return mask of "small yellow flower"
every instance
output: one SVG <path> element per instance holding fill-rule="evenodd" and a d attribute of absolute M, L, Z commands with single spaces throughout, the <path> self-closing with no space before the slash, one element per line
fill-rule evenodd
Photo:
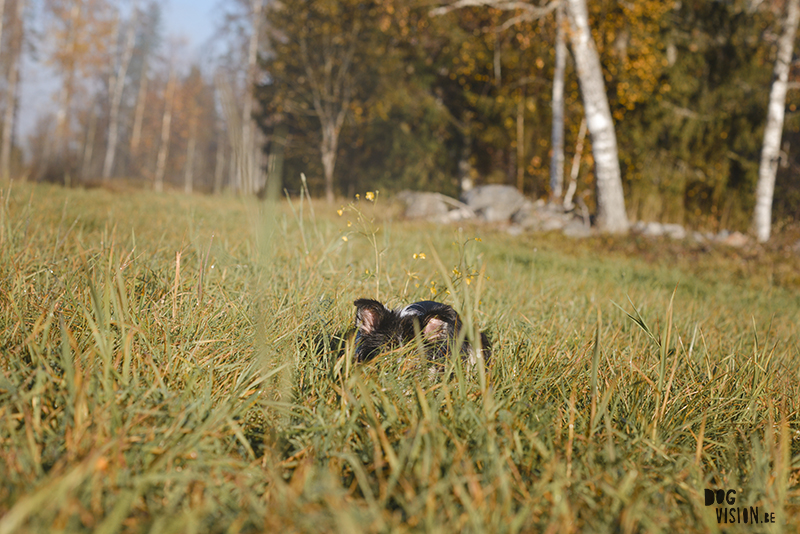
<path fill-rule="evenodd" d="M 482 239 L 479 237 L 475 237 L 475 241 L 480 242 L 482 242 Z"/>
<path fill-rule="evenodd" d="M 350 221 L 347 222 L 347 227 L 351 227 L 352 226 L 352 222 Z"/>
<path fill-rule="evenodd" d="M 337 210 L 337 214 L 340 216 L 342 216 L 344 211 L 344 208 L 341 208 Z"/>
<path fill-rule="evenodd" d="M 373 192 L 369 191 L 365 193 L 365 198 L 369 201 L 374 201 L 375 197 L 375 195 Z"/>
<path fill-rule="evenodd" d="M 471 283 L 471 278 L 469 277 L 467 277 L 465 281 L 467 285 L 470 285 Z"/>
<path fill-rule="evenodd" d="M 426 259 L 426 257 L 425 253 L 416 253 L 413 255 L 413 259 L 422 259 L 422 260 Z"/>
<path fill-rule="evenodd" d="M 348 238 L 345 234 L 345 236 L 342 236 L 341 239 L 345 242 L 349 241 L 348 240 Z"/>
<path fill-rule="evenodd" d="M 455 276 L 459 276 L 461 274 L 458 268 L 456 267 L 454 267 L 452 271 L 453 275 Z"/>
<path fill-rule="evenodd" d="M 431 294 L 435 296 L 437 293 L 437 291 L 435 287 L 433 285 L 430 289 Z"/>
<path fill-rule="evenodd" d="M 360 194 L 357 193 L 355 196 L 356 200 L 359 200 L 360 198 Z"/>

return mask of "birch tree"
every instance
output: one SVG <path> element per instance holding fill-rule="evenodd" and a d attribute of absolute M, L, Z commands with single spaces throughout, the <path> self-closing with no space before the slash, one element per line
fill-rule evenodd
<path fill-rule="evenodd" d="M 600 231 L 615 233 L 627 231 L 629 227 L 625 208 L 616 136 L 609 105 L 599 57 L 588 23 L 588 13 L 585 0 L 554 0 L 542 6 L 509 0 L 458 0 L 445 6 L 432 10 L 430 14 L 439 15 L 462 7 L 483 6 L 519 13 L 507 22 L 507 27 L 519 21 L 540 18 L 556 10 L 557 27 L 556 42 L 556 62 L 553 86 L 553 119 L 551 135 L 552 147 L 550 178 L 553 199 L 560 199 L 563 189 L 564 145 L 564 74 L 566 62 L 566 48 L 562 26 L 564 10 L 570 25 L 570 39 L 584 105 L 594 155 L 597 192 L 597 220 Z"/>
<path fill-rule="evenodd" d="M 61 88 L 59 92 L 56 122 L 55 154 L 59 159 L 63 159 L 71 129 L 71 123 L 73 99 L 82 81 L 94 78 L 105 66 L 113 23 L 108 3 L 104 0 L 46 0 L 46 34 L 50 40 L 51 53 L 48 62 L 54 67 L 61 77 Z"/>
<path fill-rule="evenodd" d="M 154 186 L 155 191 L 159 192 L 163 192 L 163 184 L 166 171 L 167 158 L 169 153 L 169 148 L 174 97 L 177 80 L 177 76 L 174 62 L 170 67 L 169 78 L 166 87 L 164 97 L 164 112 L 162 117 L 160 143 L 156 164 Z"/>
<path fill-rule="evenodd" d="M 769 241 L 771 230 L 772 207 L 775 182 L 780 152 L 780 145 L 784 122 L 787 89 L 795 38 L 800 18 L 800 0 L 788 0 L 786 14 L 783 24 L 783 31 L 778 41 L 772 86 L 770 92 L 766 124 L 758 174 L 758 180 L 756 190 L 756 200 L 753 218 L 753 226 L 759 243 Z"/>
<path fill-rule="evenodd" d="M 9 68 L 6 95 L 6 105 L 3 120 L 3 130 L 2 147 L 0 147 L 0 180 L 7 181 L 10 177 L 10 169 L 11 151 L 15 126 L 15 112 L 17 105 L 17 93 L 19 81 L 19 64 L 22 51 L 24 35 L 24 18 L 25 0 L 17 0 L 13 21 Z M 0 24 L 2 24 L 3 10 L 0 10 Z M 2 39 L 0 34 L 0 43 Z"/>
<path fill-rule="evenodd" d="M 258 65 L 257 61 L 261 28 L 261 21 L 263 14 L 263 0 L 251 0 L 251 31 L 248 48 L 246 78 L 242 111 L 242 129 L 243 154 L 244 161 L 240 163 L 241 182 L 246 193 L 254 193 L 262 187 L 257 157 L 259 150 L 255 142 L 256 127 L 253 119 L 254 87 Z"/>
<path fill-rule="evenodd" d="M 628 231 L 629 226 L 625 206 L 615 129 L 608 101 L 601 63 L 589 26 L 586 0 L 566 0 L 566 10 L 570 25 L 570 39 L 582 96 L 588 129 L 592 140 L 592 150 L 595 162 L 595 168 L 597 199 L 597 224 L 601 231 L 612 233 L 623 233 Z"/>
<path fill-rule="evenodd" d="M 137 46 L 139 59 L 138 72 L 138 87 L 132 129 L 130 139 L 130 153 L 135 159 L 139 154 L 142 130 L 148 93 L 149 77 L 149 69 L 152 55 L 159 42 L 158 27 L 161 14 L 159 5 L 151 0 L 144 9 L 142 14 L 143 20 L 139 26 L 140 34 L 138 38 L 139 42 Z"/>
<path fill-rule="evenodd" d="M 552 149 L 550 168 L 550 180 L 551 200 L 556 202 L 561 199 L 563 190 L 564 168 L 564 98 L 565 76 L 567 53 L 564 24 L 564 6 L 560 4 L 556 10 L 555 66 L 554 70 L 552 94 L 552 128 L 551 133 Z"/>
<path fill-rule="evenodd" d="M 111 74 L 109 78 L 109 89 L 110 105 L 107 144 L 102 174 L 104 182 L 110 178 L 116 154 L 119 131 L 119 115 L 123 92 L 127 76 L 127 72 L 134 49 L 138 11 L 135 0 L 132 7 L 132 12 L 119 58 L 118 66 L 112 66 Z M 118 29 L 120 23 L 118 14 L 116 25 Z"/>

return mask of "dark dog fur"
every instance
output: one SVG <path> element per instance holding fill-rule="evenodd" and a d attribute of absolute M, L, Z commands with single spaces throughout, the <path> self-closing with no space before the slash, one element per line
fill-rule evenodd
<path fill-rule="evenodd" d="M 449 355 L 456 340 L 460 338 L 463 324 L 458 314 L 451 306 L 433 301 L 420 301 L 405 307 L 392 310 L 375 300 L 369 299 L 359 299 L 354 302 L 356 309 L 356 360 L 361 361 L 368 361 L 382 353 L 398 348 L 415 340 L 418 332 L 424 345 L 426 354 L 430 360 L 440 360 Z M 480 349 L 474 348 L 465 338 L 461 346 L 461 356 L 473 366 L 479 356 L 488 362 L 491 351 L 490 343 L 486 334 L 480 333 Z"/>

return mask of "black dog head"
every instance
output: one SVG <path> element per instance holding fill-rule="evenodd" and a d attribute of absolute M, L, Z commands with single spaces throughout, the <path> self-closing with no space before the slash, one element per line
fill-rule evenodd
<path fill-rule="evenodd" d="M 390 351 L 414 340 L 418 332 L 423 342 L 427 356 L 432 359 L 442 359 L 448 355 L 454 342 L 460 335 L 462 328 L 462 322 L 457 312 L 450 306 L 432 301 L 417 302 L 401 309 L 390 310 L 376 300 L 368 299 L 359 299 L 354 302 L 356 309 L 356 360 L 362 361 L 370 360 L 382 352 Z M 481 355 L 487 360 L 490 353 L 490 344 L 486 335 L 481 332 Z M 477 356 L 468 341 L 464 340 L 461 347 L 462 355 L 472 360 Z"/>

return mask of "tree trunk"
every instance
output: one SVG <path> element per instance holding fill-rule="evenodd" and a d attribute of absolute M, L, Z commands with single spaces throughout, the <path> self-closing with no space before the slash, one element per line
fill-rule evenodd
<path fill-rule="evenodd" d="M 79 1 L 73 0 L 70 8 L 68 38 L 65 45 L 69 51 L 69 61 L 65 66 L 65 80 L 62 89 L 61 99 L 56 119 L 56 158 L 61 159 L 64 157 L 70 128 L 69 121 L 69 111 L 73 94 L 73 89 L 75 77 L 75 60 L 77 35 L 76 28 L 81 12 L 81 5 Z"/>
<path fill-rule="evenodd" d="M 517 108 L 516 127 L 516 172 L 517 188 L 521 194 L 524 192 L 525 160 L 524 127 L 524 119 L 525 103 L 526 99 L 525 92 L 521 90 L 519 95 L 519 99 Z"/>
<path fill-rule="evenodd" d="M 146 50 L 142 60 L 142 66 L 136 105 L 134 116 L 134 121 L 131 139 L 131 156 L 136 157 L 138 153 L 138 149 L 141 138 L 141 132 L 145 105 L 147 93 L 148 77 L 147 73 L 148 65 L 148 55 Z"/>
<path fill-rule="evenodd" d="M 266 198 L 271 201 L 276 201 L 280 198 L 283 172 L 284 153 L 286 140 L 286 128 L 280 125 L 272 134 L 270 146 L 270 153 L 267 166 L 268 170 L 268 176 L 266 186 Z"/>
<path fill-rule="evenodd" d="M 161 141 L 158 154 L 155 177 L 154 189 L 158 192 L 163 191 L 163 182 L 165 174 L 170 138 L 170 131 L 172 116 L 173 99 L 176 81 L 175 67 L 171 65 L 169 77 L 165 93 L 165 109 L 162 121 Z"/>
<path fill-rule="evenodd" d="M 243 185 L 243 171 L 245 167 L 246 151 L 243 141 L 244 128 L 236 104 L 234 93 L 227 78 L 223 75 L 222 71 L 218 71 L 215 77 L 215 81 L 227 127 L 228 137 L 230 148 L 229 172 L 230 176 L 230 189 L 238 193 L 244 192 Z"/>
<path fill-rule="evenodd" d="M 118 123 L 119 111 L 128 67 L 132 56 L 135 43 L 135 28 L 137 17 L 137 7 L 134 2 L 132 15 L 126 36 L 118 71 L 112 75 L 109 83 L 110 103 L 108 137 L 102 176 L 104 181 L 109 180 L 115 159 L 118 137 Z"/>
<path fill-rule="evenodd" d="M 225 159 L 224 147 L 226 138 L 223 134 L 223 122 L 221 118 L 217 118 L 217 122 L 216 143 L 215 168 L 213 189 L 213 193 L 216 195 L 221 194 Z"/>
<path fill-rule="evenodd" d="M 6 107 L 3 122 L 3 132 L 2 147 L 0 151 L 0 180 L 7 181 L 10 177 L 10 164 L 15 125 L 15 116 L 17 101 L 17 91 L 19 79 L 19 62 L 22 50 L 24 31 L 24 10 L 25 0 L 17 0 L 16 11 L 14 21 L 14 34 L 12 40 L 11 53 L 6 98 Z M 0 11 L 0 19 L 3 15 L 4 6 Z M 0 43 L 2 38 L 0 32 Z"/>
<path fill-rule="evenodd" d="M 5 9 L 6 0 L 0 0 L 0 43 L 2 43 L 2 39 L 4 27 L 4 23 Z"/>
<path fill-rule="evenodd" d="M 190 195 L 193 191 L 194 162 L 196 145 L 196 127 L 193 123 L 190 130 L 190 137 L 188 142 L 186 163 L 185 165 L 184 188 L 184 192 Z"/>
<path fill-rule="evenodd" d="M 250 194 L 254 192 L 257 186 L 255 157 L 254 128 L 252 116 L 254 98 L 253 94 L 257 64 L 257 57 L 259 38 L 261 16 L 263 9 L 262 0 L 252 0 L 251 4 L 252 14 L 252 32 L 250 37 L 248 53 L 248 61 L 242 113 L 242 141 L 244 153 L 242 163 L 244 167 L 242 174 L 243 188 L 244 192 Z"/>
<path fill-rule="evenodd" d="M 459 152 L 459 158 L 457 164 L 458 179 L 461 193 L 465 193 L 474 188 L 473 174 L 473 170 L 471 162 L 472 148 L 472 137 L 469 130 L 472 117 L 468 116 L 464 118 L 461 128 L 462 140 L 462 146 Z"/>
<path fill-rule="evenodd" d="M 628 231 L 629 225 L 625 208 L 616 136 L 606 92 L 602 69 L 597 51 L 589 27 L 586 0 L 567 0 L 567 12 L 571 27 L 570 37 L 589 131 L 592 139 L 592 150 L 594 155 L 597 193 L 597 225 L 602 232 L 623 233 Z"/>
<path fill-rule="evenodd" d="M 88 129 L 83 154 L 83 158 L 81 170 L 81 179 L 86 180 L 89 176 L 89 171 L 93 153 L 96 131 L 97 116 L 93 108 L 90 108 L 89 114 L 90 113 Z"/>
<path fill-rule="evenodd" d="M 567 50 L 564 32 L 564 8 L 561 4 L 556 10 L 556 22 L 555 65 L 552 95 L 552 120 L 551 139 L 552 147 L 550 175 L 551 202 L 557 202 L 561 200 L 563 190 L 564 168 L 564 84 Z"/>
<path fill-rule="evenodd" d="M 577 179 L 579 174 L 581 157 L 582 157 L 586 132 L 586 121 L 584 117 L 581 122 L 575 150 L 573 157 L 570 176 L 570 181 L 563 202 L 564 209 L 570 210 L 574 207 L 572 200 L 577 187 Z"/>
<path fill-rule="evenodd" d="M 322 133 L 321 156 L 324 171 L 326 199 L 329 204 L 333 204 L 334 200 L 334 174 L 338 145 L 338 131 L 334 125 L 329 123 L 322 123 Z"/>
<path fill-rule="evenodd" d="M 771 215 L 776 175 L 779 160 L 780 144 L 784 122 L 786 93 L 795 37 L 800 19 L 800 0 L 789 0 L 782 34 L 778 41 L 778 50 L 774 70 L 774 78 L 770 93 L 766 125 L 759 169 L 753 225 L 758 241 L 765 242 L 769 240 L 771 229 Z"/>

